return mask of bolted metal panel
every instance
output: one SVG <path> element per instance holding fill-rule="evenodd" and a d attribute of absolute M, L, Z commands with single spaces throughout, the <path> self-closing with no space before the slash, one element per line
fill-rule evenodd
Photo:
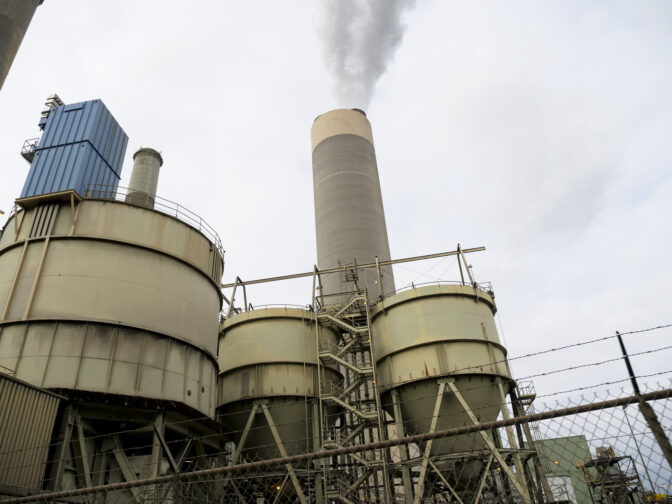
<path fill-rule="evenodd" d="M 34 14 L 37 6 L 41 4 L 43 0 L 0 0 L 0 90 L 3 85 L 18 50 Z"/>
<path fill-rule="evenodd" d="M 4 374 L 0 373 L 0 485 L 13 486 L 36 489 L 40 489 L 46 466 L 51 436 L 60 402 L 60 397 L 32 386 L 27 383 Z"/>
<path fill-rule="evenodd" d="M 134 163 L 133 170 L 126 198 L 126 202 L 149 208 L 154 208 L 154 198 L 156 194 L 160 167 L 164 164 L 159 152 L 150 148 L 141 148 L 133 155 Z"/>
<path fill-rule="evenodd" d="M 318 267 L 322 269 L 334 268 L 344 265 L 370 263 L 375 262 L 376 255 L 381 261 L 390 259 L 390 253 L 377 166 L 370 125 L 364 113 L 357 110 L 338 109 L 317 117 L 311 130 Z M 322 280 L 324 295 L 328 296 L 344 291 L 344 282 L 353 281 L 352 271 L 347 278 L 334 274 L 325 276 Z M 366 286 L 370 297 L 375 297 L 381 292 L 375 270 L 356 273 L 359 288 Z M 394 280 L 391 266 L 381 267 L 383 291 L 389 293 L 394 291 Z M 325 304 L 340 302 L 334 297 L 326 297 Z"/>
<path fill-rule="evenodd" d="M 445 378 L 452 380 L 480 422 L 494 421 L 501 410 L 502 399 L 497 383 L 498 379 L 509 380 L 511 376 L 506 359 L 506 350 L 500 343 L 494 320 L 495 307 L 493 299 L 484 291 L 469 286 L 455 285 L 437 285 L 423 287 L 402 292 L 380 302 L 372 311 L 372 330 L 376 343 L 376 361 L 384 408 L 393 416 L 392 392 L 398 393 L 406 433 L 412 434 L 428 432 L 439 388 L 439 381 Z M 469 418 L 454 395 L 446 393 L 442 400 L 436 429 L 446 429 L 469 424 Z M 482 438 L 475 436 L 458 436 L 434 441 L 431 451 L 432 455 L 467 451 L 484 448 Z M 465 474 L 478 468 L 465 468 Z"/>
<path fill-rule="evenodd" d="M 317 400 L 318 368 L 315 313 L 303 309 L 285 308 L 266 308 L 241 313 L 226 320 L 221 327 L 218 357 L 220 372 L 218 383 L 218 415 L 221 422 L 235 433 L 239 442 L 255 400 L 265 399 L 288 453 L 301 453 L 311 449 L 312 443 L 312 417 L 312 401 Z M 253 428 L 246 441 L 244 452 L 248 458 L 279 456 L 279 452 L 273 439 L 273 435 L 263 414 L 254 419 Z M 335 369 L 323 366 L 320 370 L 326 377 L 323 381 L 336 384 L 342 382 L 342 375 Z M 318 326 L 317 330 L 321 331 L 320 341 L 337 343 L 337 334 L 329 328 Z"/>
<path fill-rule="evenodd" d="M 92 323 L 50 321 L 46 322 L 29 322 L 0 325 L 0 365 L 15 370 L 17 378 L 36 386 L 48 389 L 66 389 L 181 402 L 208 416 L 213 416 L 215 409 L 216 385 L 216 362 L 204 352 L 185 343 L 162 335 L 121 326 Z"/>

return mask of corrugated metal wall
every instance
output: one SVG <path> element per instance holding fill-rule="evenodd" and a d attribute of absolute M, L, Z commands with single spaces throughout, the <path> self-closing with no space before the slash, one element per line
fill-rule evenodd
<path fill-rule="evenodd" d="M 36 489 L 40 489 L 46 466 L 50 441 L 60 402 L 59 396 L 31 386 L 21 381 L 0 373 L 0 485 L 17 486 Z"/>
<path fill-rule="evenodd" d="M 47 118 L 41 119 L 40 124 L 44 132 L 35 150 L 35 155 L 21 195 L 25 197 L 73 189 L 84 196 L 88 184 L 102 184 L 116 187 L 120 178 L 128 137 L 100 99 L 52 108 Z"/>

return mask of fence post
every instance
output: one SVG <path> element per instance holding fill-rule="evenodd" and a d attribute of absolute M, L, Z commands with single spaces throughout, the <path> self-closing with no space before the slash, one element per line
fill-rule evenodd
<path fill-rule="evenodd" d="M 639 399 L 639 408 L 663 454 L 669 466 L 672 470 L 672 446 L 659 421 L 653 409 L 642 397 L 637 381 L 621 336 L 620 332 L 616 331 L 616 333 L 625 362 L 635 394 Z"/>

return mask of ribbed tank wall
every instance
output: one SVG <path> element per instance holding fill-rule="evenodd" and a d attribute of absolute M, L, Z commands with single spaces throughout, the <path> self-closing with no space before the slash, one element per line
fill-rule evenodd
<path fill-rule="evenodd" d="M 2 0 L 0 3 L 0 89 L 1 89 L 22 41 L 38 5 L 42 4 L 42 0 Z"/>
<path fill-rule="evenodd" d="M 11 217 L 0 240 L 0 364 L 16 370 L 18 378 L 45 388 L 63 388 L 180 401 L 208 415 L 214 414 L 218 317 L 221 306 L 220 280 L 223 262 L 216 247 L 202 234 L 178 220 L 150 210 L 113 201 L 87 200 L 74 204 L 46 200 Z"/>
<path fill-rule="evenodd" d="M 495 306 L 492 297 L 482 290 L 460 285 L 437 285 L 408 290 L 387 298 L 376 306 L 372 314 L 372 329 L 376 344 L 376 357 L 378 377 L 385 409 L 393 415 L 391 394 L 394 389 L 398 393 L 406 433 L 410 434 L 428 432 L 441 380 L 451 379 L 480 422 L 495 421 L 501 409 L 502 399 L 496 380 L 508 381 L 511 377 L 506 358 L 506 350 L 500 343 L 494 320 Z M 448 388 L 442 400 L 436 430 L 445 429 L 472 424 L 456 397 Z M 432 443 L 432 455 L 469 451 L 484 448 L 481 437 L 469 435 L 436 440 Z M 503 390 L 509 390 L 505 382 Z"/>
<path fill-rule="evenodd" d="M 357 110 L 340 109 L 325 113 L 316 119 L 311 130 L 315 213 L 318 261 L 318 268 L 323 269 L 335 268 L 345 264 L 361 264 L 375 262 L 376 255 L 381 261 L 390 259 L 390 253 L 386 225 L 371 127 L 364 113 Z M 358 273 L 365 276 L 365 281 L 361 276 L 358 284 L 360 288 L 366 286 L 370 297 L 377 297 L 380 292 L 375 268 Z M 341 278 L 336 273 L 322 278 L 323 292 L 326 296 L 343 291 Z M 394 281 L 391 266 L 381 268 L 383 291 L 388 294 L 394 291 Z M 341 302 L 339 298 L 325 297 L 325 304 Z"/>
<path fill-rule="evenodd" d="M 265 308 L 241 313 L 226 320 L 221 329 L 219 343 L 218 417 L 223 424 L 233 431 L 238 442 L 256 401 L 264 400 L 288 453 L 292 454 L 310 451 L 313 445 L 313 402 L 317 401 L 318 367 L 316 340 L 316 315 L 306 310 L 289 308 Z M 260 409 L 253 422 L 251 431 L 245 443 L 243 454 L 246 459 L 271 458 L 280 456 L 265 414 Z M 325 373 L 326 382 L 339 383 L 343 378 L 335 368 L 323 367 L 320 372 Z M 330 329 L 319 326 L 322 341 L 331 341 L 336 345 L 337 335 Z"/>

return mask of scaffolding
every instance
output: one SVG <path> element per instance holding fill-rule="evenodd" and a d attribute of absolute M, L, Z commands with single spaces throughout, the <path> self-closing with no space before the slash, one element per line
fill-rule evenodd
<path fill-rule="evenodd" d="M 643 495 L 643 486 L 632 457 L 627 455 L 617 456 L 612 447 L 601 447 L 596 450 L 596 457 L 578 465 L 589 487 L 594 504 L 640 504 L 644 502 Z"/>

